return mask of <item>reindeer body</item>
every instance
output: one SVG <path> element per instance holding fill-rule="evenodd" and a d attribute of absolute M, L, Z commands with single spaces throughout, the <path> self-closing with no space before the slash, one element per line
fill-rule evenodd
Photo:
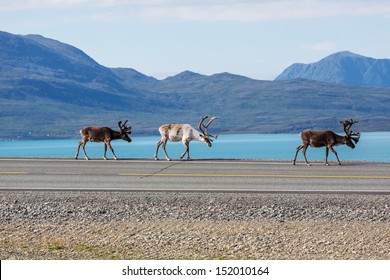
<path fill-rule="evenodd" d="M 81 134 L 83 138 L 87 138 L 86 140 L 90 141 L 91 142 L 103 142 L 105 139 L 116 140 L 121 138 L 119 132 L 115 131 L 108 127 L 84 127 L 84 128 L 80 130 L 80 135 Z"/>
<path fill-rule="evenodd" d="M 312 147 L 316 147 L 337 146 L 342 144 L 346 144 L 346 141 L 345 136 L 341 136 L 337 134 L 332 131 L 307 130 L 306 130 L 300 133 L 300 135 L 302 140 L 302 143 L 306 143 Z"/>
<path fill-rule="evenodd" d="M 85 151 L 85 146 L 88 141 L 93 142 L 104 142 L 104 154 L 103 159 L 107 160 L 106 156 L 107 146 L 109 147 L 113 155 L 114 159 L 117 159 L 113 149 L 110 142 L 113 140 L 122 139 L 128 142 L 132 142 L 128 134 L 131 133 L 131 127 L 126 127 L 127 120 L 123 125 L 119 122 L 118 124 L 121 131 L 116 131 L 108 127 L 85 127 L 80 130 L 80 132 L 82 139 L 79 143 L 75 158 L 77 160 L 80 148 L 82 147 L 86 160 L 90 160 Z"/>
<path fill-rule="evenodd" d="M 190 160 L 189 149 L 189 143 L 194 140 L 203 142 L 204 143 L 211 147 L 212 145 L 210 137 L 218 138 L 208 134 L 208 127 L 211 123 L 217 117 L 213 117 L 205 127 L 202 122 L 209 116 L 203 116 L 199 125 L 199 127 L 202 132 L 200 132 L 194 128 L 189 124 L 165 124 L 159 127 L 159 131 L 161 136 L 161 140 L 157 144 L 155 154 L 154 156 L 155 160 L 158 160 L 158 151 L 161 144 L 167 161 L 171 160 L 168 155 L 166 151 L 166 144 L 168 140 L 172 142 L 177 142 L 181 141 L 186 149 L 181 155 L 180 160 L 187 154 L 187 159 Z M 206 130 L 206 134 L 202 129 L 202 125 Z"/>
<path fill-rule="evenodd" d="M 168 138 L 169 141 L 173 142 L 177 142 L 181 141 L 185 142 L 191 139 L 192 140 L 196 140 L 201 141 L 200 137 L 199 136 L 201 133 L 188 124 L 164 124 L 166 125 L 162 125 L 159 129 L 160 134 L 167 138 Z"/>
<path fill-rule="evenodd" d="M 341 165 L 337 152 L 332 148 L 335 146 L 347 144 L 346 145 L 354 150 L 355 145 L 352 140 L 357 143 L 360 137 L 360 133 L 353 133 L 349 130 L 352 125 L 358 121 L 349 120 L 342 122 L 346 136 L 341 136 L 331 131 L 310 130 L 306 130 L 300 133 L 302 144 L 296 148 L 295 156 L 293 160 L 293 164 L 295 165 L 298 152 L 302 149 L 302 153 L 304 157 L 306 165 L 310 165 L 306 157 L 306 151 L 309 146 L 318 148 L 322 147 L 326 147 L 326 155 L 325 164 L 329 166 L 328 159 L 329 149 L 334 153 L 337 159 L 338 164 Z"/>

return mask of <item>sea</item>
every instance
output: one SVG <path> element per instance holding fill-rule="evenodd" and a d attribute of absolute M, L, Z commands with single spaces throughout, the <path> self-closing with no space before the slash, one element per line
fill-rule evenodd
<path fill-rule="evenodd" d="M 284 160 L 292 160 L 296 151 L 296 147 L 300 145 L 301 141 L 299 134 L 238 134 L 236 135 L 221 135 L 215 140 L 211 148 L 200 142 L 194 141 L 190 143 L 190 155 L 192 159 L 238 159 L 271 160 L 279 161 Z M 0 141 L 0 157 L 27 157 L 50 158 L 74 158 L 80 139 L 67 140 L 30 140 Z M 357 144 L 355 150 L 343 145 L 335 147 L 341 161 L 346 160 L 386 162 L 390 162 L 390 132 L 368 132 L 361 134 L 360 140 Z M 110 142 L 118 158 L 123 159 L 153 159 L 157 143 L 161 137 L 153 136 L 149 137 L 132 137 L 131 144 L 120 139 Z M 91 158 L 103 158 L 104 144 L 88 142 L 86 146 L 87 155 Z M 178 159 L 184 150 L 182 142 L 167 142 L 167 152 L 172 159 Z M 308 147 L 307 154 L 308 160 L 325 160 L 325 148 L 316 148 Z M 161 146 L 158 153 L 161 160 L 165 157 Z M 329 161 L 335 161 L 336 159 L 333 153 L 329 152 Z M 303 156 L 300 150 L 297 160 L 303 162 Z M 107 153 L 107 159 L 113 158 L 111 152 L 108 148 Z M 79 158 L 83 159 L 84 155 L 81 148 Z"/>

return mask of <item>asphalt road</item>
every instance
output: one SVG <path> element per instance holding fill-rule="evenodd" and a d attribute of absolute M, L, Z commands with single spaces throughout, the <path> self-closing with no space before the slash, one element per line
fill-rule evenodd
<path fill-rule="evenodd" d="M 311 167 L 299 162 L 295 166 L 288 162 L 278 162 L 227 160 L 198 160 L 188 161 L 120 160 L 93 160 L 87 161 L 83 159 L 21 159 L 1 158 L 0 163 L 0 190 L 61 190 L 144 191 L 239 192 L 330 193 L 361 193 L 390 194 L 390 163 L 350 162 L 343 162 L 342 167 L 334 163 L 330 166 L 326 166 L 321 162 L 313 162 Z"/>

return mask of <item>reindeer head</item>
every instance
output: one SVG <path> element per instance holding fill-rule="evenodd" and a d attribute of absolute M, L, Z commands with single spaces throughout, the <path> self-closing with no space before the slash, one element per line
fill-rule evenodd
<path fill-rule="evenodd" d="M 204 125 L 204 121 L 210 116 L 203 116 L 200 121 L 198 127 L 202 134 L 200 135 L 204 142 L 210 147 L 212 146 L 213 139 L 212 141 L 211 137 L 217 140 L 218 136 L 219 135 L 214 136 L 210 134 L 209 135 L 208 129 L 210 125 L 217 117 L 215 116 L 211 117 L 211 118 L 207 124 L 208 125 Z M 204 131 L 202 128 L 202 127 L 205 129 Z"/>
<path fill-rule="evenodd" d="M 355 149 L 355 145 L 359 140 L 360 136 L 360 134 L 359 132 L 355 133 L 352 131 L 350 131 L 351 126 L 356 123 L 358 123 L 359 122 L 352 119 L 348 120 L 342 121 L 339 122 L 343 125 L 344 131 L 346 134 L 345 138 L 346 140 L 346 145 L 353 149 L 354 147 Z M 355 144 L 354 143 L 352 142 L 355 142 Z"/>
<path fill-rule="evenodd" d="M 120 129 L 120 131 L 121 139 L 126 140 L 124 141 L 130 142 L 132 141 L 128 134 L 131 134 L 131 127 L 132 126 L 128 127 L 126 125 L 128 121 L 127 119 L 122 125 L 122 121 L 120 121 L 119 120 L 118 125 Z"/>

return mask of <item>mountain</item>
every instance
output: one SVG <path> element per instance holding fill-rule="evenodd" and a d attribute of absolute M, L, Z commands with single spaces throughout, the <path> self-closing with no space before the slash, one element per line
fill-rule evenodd
<path fill-rule="evenodd" d="M 339 84 L 358 86 L 390 87 L 390 59 L 375 59 L 345 51 L 343 52 L 339 52 L 326 57 L 317 62 L 308 64 L 303 64 L 297 63 L 290 66 L 283 71 L 276 79 L 277 81 L 295 79 L 305 79 L 330 83 Z"/>
<path fill-rule="evenodd" d="M 390 130 L 390 88 L 364 87 L 332 84 L 302 79 L 269 81 L 256 80 L 229 73 L 220 73 L 208 76 L 188 71 L 160 80 L 150 77 L 130 68 L 109 68 L 101 65 L 82 51 L 70 45 L 37 35 L 16 35 L 0 31 L 0 140 L 11 139 L 33 139 L 78 138 L 80 128 L 87 125 L 116 127 L 119 120 L 128 120 L 133 129 L 133 136 L 148 135 L 157 135 L 159 125 L 166 123 L 189 123 L 196 126 L 202 114 L 216 115 L 220 118 L 210 126 L 210 132 L 218 134 L 235 133 L 296 133 L 307 128 L 341 130 L 339 120 L 354 118 L 360 121 L 355 130 L 367 131 Z"/>
<path fill-rule="evenodd" d="M 0 47 L 1 52 L 0 55 L 1 61 L 7 63 L 2 65 L 3 70 L 7 70 L 3 74 L 10 78 L 20 78 L 21 74 L 26 75 L 26 79 L 33 79 L 57 81 L 69 80 L 73 83 L 82 83 L 94 81 L 104 84 L 113 84 L 115 81 L 115 77 L 109 70 L 95 62 L 94 60 L 81 51 L 73 47 L 38 35 L 16 36 L 6 33 L 2 33 L 0 37 L 1 42 Z"/>
<path fill-rule="evenodd" d="M 79 49 L 63 43 L 37 35 L 18 36 L 3 32 L 0 32 L 0 42 L 1 80 L 4 82 L 12 80 L 14 84 L 26 87 L 32 86 L 31 90 L 36 94 L 46 96 L 50 95 L 51 98 L 60 97 L 61 93 L 66 92 L 64 97 L 69 101 L 73 98 L 75 102 L 79 102 L 81 97 L 83 103 L 88 104 L 88 102 L 104 102 L 108 100 L 115 103 L 122 103 L 124 100 L 117 100 L 119 96 L 113 96 L 113 94 L 126 92 L 126 88 L 122 85 L 120 71 L 107 68 L 99 64 Z M 92 95 L 88 95 L 90 91 Z"/>

